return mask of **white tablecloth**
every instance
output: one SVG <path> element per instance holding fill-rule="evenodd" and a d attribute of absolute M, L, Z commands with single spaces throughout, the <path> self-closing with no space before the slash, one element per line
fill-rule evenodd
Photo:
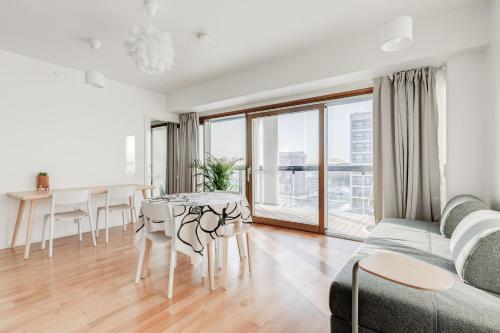
<path fill-rule="evenodd" d="M 205 253 L 205 249 L 209 241 L 220 236 L 224 229 L 230 227 L 232 223 L 241 221 L 241 225 L 245 227 L 251 226 L 252 220 L 248 203 L 245 197 L 239 194 L 224 192 L 206 192 L 202 193 L 188 193 L 172 195 L 167 195 L 162 197 L 147 199 L 146 202 L 164 203 L 169 209 L 171 219 L 175 221 L 176 239 L 176 250 L 192 257 L 192 263 L 196 265 L 200 263 Z M 171 236 L 168 224 L 163 221 L 152 221 L 149 226 L 150 232 L 164 231 L 167 236 Z M 144 236 L 144 220 L 141 209 L 138 225 L 136 232 L 136 242 L 142 240 Z"/>

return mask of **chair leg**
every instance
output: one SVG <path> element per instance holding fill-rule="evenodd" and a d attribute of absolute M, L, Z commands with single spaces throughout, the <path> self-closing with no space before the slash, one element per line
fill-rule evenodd
<path fill-rule="evenodd" d="M 152 242 L 150 239 L 146 239 L 146 243 L 145 256 L 143 261 L 142 270 L 141 276 L 144 278 L 148 276 L 149 272 L 149 264 L 151 255 L 152 247 Z"/>
<path fill-rule="evenodd" d="M 54 223 L 54 219 L 52 215 L 50 218 L 49 239 L 49 257 L 52 257 L 53 251 L 53 235 Z"/>
<path fill-rule="evenodd" d="M 245 255 L 244 252 L 243 242 L 242 239 L 241 234 L 237 234 L 236 237 L 238 248 L 240 259 L 240 260 L 244 260 Z"/>
<path fill-rule="evenodd" d="M 122 211 L 122 222 L 124 231 L 126 231 L 127 230 L 126 223 L 125 211 Z"/>
<path fill-rule="evenodd" d="M 81 225 L 81 219 L 79 218 L 75 220 L 77 221 L 76 222 L 78 227 L 79 241 L 82 242 L 82 238 Z"/>
<path fill-rule="evenodd" d="M 214 242 L 215 241 L 211 240 L 208 243 L 208 264 L 209 280 L 210 290 L 214 290 L 215 288 L 214 269 Z"/>
<path fill-rule="evenodd" d="M 109 238 L 108 223 L 109 211 L 106 207 L 105 214 L 105 242 L 108 243 Z"/>
<path fill-rule="evenodd" d="M 49 217 L 50 216 L 45 216 L 43 222 L 42 233 L 41 248 L 42 250 L 45 249 L 46 237 L 46 229 L 47 221 Z"/>
<path fill-rule="evenodd" d="M 250 238 L 248 230 L 246 233 L 245 231 L 246 238 L 247 252 L 247 256 L 248 268 L 251 273 L 252 270 L 251 263 L 251 259 L 250 242 Z"/>
<path fill-rule="evenodd" d="M 98 208 L 97 211 L 96 218 L 95 233 L 95 237 L 98 238 L 99 236 L 99 223 L 100 213 L 102 210 Z"/>
<path fill-rule="evenodd" d="M 143 238 L 141 246 L 140 251 L 138 258 L 137 266 L 136 271 L 135 279 L 135 283 L 139 283 L 141 278 L 141 276 L 145 253 L 146 251 L 146 237 Z"/>
<path fill-rule="evenodd" d="M 170 259 L 169 270 L 168 288 L 167 295 L 167 299 L 171 299 L 173 295 L 174 277 L 175 264 L 176 258 L 176 253 L 175 242 L 171 241 Z"/>
<path fill-rule="evenodd" d="M 89 214 L 88 217 L 89 221 L 90 229 L 93 245 L 95 248 L 96 246 L 96 239 L 95 235 L 93 222 L 92 215 L 93 214 Z"/>
<path fill-rule="evenodd" d="M 216 267 L 218 268 L 222 268 L 222 261 L 221 256 L 222 258 L 223 253 L 220 248 L 221 244 L 220 243 L 220 238 L 216 238 L 214 241 L 215 247 L 215 259 Z"/>
<path fill-rule="evenodd" d="M 202 259 L 201 270 L 201 276 L 202 278 L 206 278 L 208 275 L 208 257 L 207 255 L 208 251 L 205 251 L 203 261 Z"/>
<path fill-rule="evenodd" d="M 225 237 L 222 239 L 223 243 L 223 261 L 224 259 L 223 266 L 223 287 L 224 289 L 228 289 L 228 238 Z"/>

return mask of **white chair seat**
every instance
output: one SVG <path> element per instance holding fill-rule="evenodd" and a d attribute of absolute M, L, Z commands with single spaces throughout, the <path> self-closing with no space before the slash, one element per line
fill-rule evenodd
<path fill-rule="evenodd" d="M 160 231 L 157 232 L 152 232 L 148 233 L 146 237 L 152 241 L 154 243 L 152 244 L 164 245 L 171 242 L 171 237 L 166 236 L 165 233 L 166 232 Z"/>
<path fill-rule="evenodd" d="M 71 211 L 54 213 L 54 218 L 57 220 L 73 220 L 88 216 L 89 215 L 86 211 L 79 209 Z M 45 218 L 49 218 L 51 214 L 45 214 Z"/>
<path fill-rule="evenodd" d="M 132 209 L 132 206 L 127 204 L 117 204 L 115 205 L 109 205 L 109 211 L 128 211 Z M 105 206 L 100 206 L 102 207 L 98 207 L 98 210 L 102 210 L 106 208 Z"/>
<path fill-rule="evenodd" d="M 251 226 L 250 224 L 244 223 L 231 223 L 223 226 L 219 232 L 222 238 L 223 237 L 232 237 L 236 235 L 238 235 L 247 231 Z"/>

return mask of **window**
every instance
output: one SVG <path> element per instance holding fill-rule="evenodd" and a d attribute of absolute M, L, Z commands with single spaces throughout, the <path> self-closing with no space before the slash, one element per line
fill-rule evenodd
<path fill-rule="evenodd" d="M 246 118 L 243 116 L 220 118 L 205 122 L 204 127 L 205 147 L 204 151 L 217 158 L 226 158 L 230 159 L 235 158 L 240 159 L 237 164 L 236 170 L 232 176 L 233 190 L 244 193 L 245 189 L 246 143 Z"/>

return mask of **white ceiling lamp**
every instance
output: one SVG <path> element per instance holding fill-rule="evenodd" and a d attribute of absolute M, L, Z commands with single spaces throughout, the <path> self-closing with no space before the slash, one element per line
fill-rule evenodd
<path fill-rule="evenodd" d="M 100 72 L 93 70 L 89 70 L 85 71 L 85 83 L 92 86 L 96 88 L 104 88 L 104 76 L 102 72 Z M 87 40 L 90 47 L 93 51 L 95 51 L 99 50 L 102 46 L 102 42 L 96 39 L 91 38 Z"/>
<path fill-rule="evenodd" d="M 96 88 L 104 88 L 104 76 L 102 72 L 100 72 L 93 70 L 89 70 L 85 72 L 85 83 L 92 86 Z"/>
<path fill-rule="evenodd" d="M 211 42 L 211 38 L 209 34 L 200 32 L 200 33 L 197 34 L 197 38 L 200 43 L 206 45 L 210 44 Z"/>
<path fill-rule="evenodd" d="M 146 29 L 141 27 L 137 27 L 130 31 L 130 39 L 124 43 L 127 50 L 127 54 L 133 59 L 137 67 L 143 72 L 147 74 L 161 74 L 171 70 L 174 65 L 175 51 L 170 34 L 167 32 L 161 33 L 152 27 Z"/>
<path fill-rule="evenodd" d="M 98 50 L 102 47 L 102 43 L 101 41 L 96 39 L 91 38 L 89 39 L 88 40 L 89 46 L 90 46 L 92 50 L 96 51 Z"/>
<path fill-rule="evenodd" d="M 381 30 L 381 36 L 382 50 L 386 52 L 390 52 L 399 51 L 404 49 L 410 46 L 413 42 L 413 20 L 410 16 L 402 15 L 388 21 L 383 24 Z"/>
<path fill-rule="evenodd" d="M 156 16 L 159 5 L 158 1 L 156 0 L 145 0 L 144 3 L 145 5 L 149 16 L 153 17 Z"/>

